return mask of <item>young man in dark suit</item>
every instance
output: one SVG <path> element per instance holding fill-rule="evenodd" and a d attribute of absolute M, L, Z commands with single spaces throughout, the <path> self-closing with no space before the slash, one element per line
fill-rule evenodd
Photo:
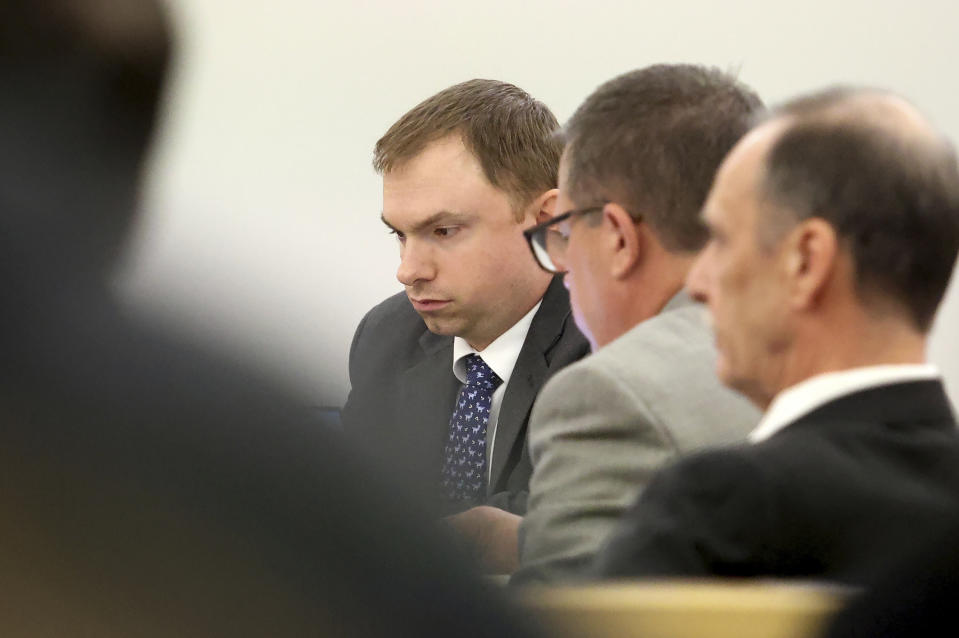
<path fill-rule="evenodd" d="M 712 237 L 688 277 L 687 287 L 711 312 L 719 355 L 717 370 L 722 381 L 750 398 L 766 412 L 747 445 L 685 459 L 659 475 L 632 509 L 598 561 L 597 570 L 606 577 L 682 575 L 769 576 L 866 584 L 901 558 L 917 537 L 947 523 L 959 506 L 959 433 L 937 369 L 925 361 L 926 337 L 953 270 L 959 245 L 959 171 L 953 146 L 906 101 L 881 91 L 839 89 L 801 98 L 775 112 L 738 144 L 722 164 L 703 212 Z"/>
<path fill-rule="evenodd" d="M 531 467 L 526 443 L 528 418 L 535 396 L 550 374 L 588 353 L 588 344 L 573 324 L 566 292 L 560 281 L 540 269 L 527 248 L 522 231 L 553 215 L 560 144 L 551 136 L 558 123 L 546 107 L 515 86 L 491 80 L 473 80 L 450 87 L 420 103 L 396 122 L 376 144 L 373 166 L 383 175 L 383 222 L 396 236 L 401 254 L 397 277 L 406 289 L 370 310 L 357 328 L 350 354 L 351 391 L 342 415 L 345 431 L 394 468 L 396 473 L 415 480 L 443 515 L 470 510 L 465 518 L 454 519 L 469 535 L 474 519 L 524 511 Z"/>

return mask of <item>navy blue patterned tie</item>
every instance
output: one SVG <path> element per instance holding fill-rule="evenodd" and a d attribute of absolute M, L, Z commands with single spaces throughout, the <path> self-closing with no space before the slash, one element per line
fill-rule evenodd
<path fill-rule="evenodd" d="M 446 497 L 453 502 L 477 502 L 485 492 L 486 474 L 486 438 L 492 395 L 502 381 L 476 353 L 464 357 L 468 379 L 460 392 L 451 418 L 442 474 L 442 483 Z"/>

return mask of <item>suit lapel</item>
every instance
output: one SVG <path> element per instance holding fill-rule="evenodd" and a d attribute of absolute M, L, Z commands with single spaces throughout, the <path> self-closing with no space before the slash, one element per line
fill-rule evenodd
<path fill-rule="evenodd" d="M 505 471 L 513 449 L 519 439 L 525 435 L 525 426 L 535 398 L 550 373 L 549 353 L 561 336 L 567 318 L 570 312 L 568 298 L 563 288 L 561 278 L 555 277 L 543 297 L 542 304 L 534 317 L 507 386 L 497 422 L 494 446 L 490 467 L 489 491 L 496 491 Z"/>

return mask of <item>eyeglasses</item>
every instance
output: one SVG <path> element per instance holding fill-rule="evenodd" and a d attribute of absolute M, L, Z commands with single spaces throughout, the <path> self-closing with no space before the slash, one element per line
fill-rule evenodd
<path fill-rule="evenodd" d="M 602 211 L 605 204 L 570 210 L 547 221 L 523 231 L 534 257 L 541 268 L 552 273 L 561 273 L 566 271 L 564 264 L 570 233 L 570 226 L 567 221 L 574 217 Z"/>

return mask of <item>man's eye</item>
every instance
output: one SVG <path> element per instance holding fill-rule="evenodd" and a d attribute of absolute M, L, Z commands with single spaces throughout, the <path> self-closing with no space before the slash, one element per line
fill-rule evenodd
<path fill-rule="evenodd" d="M 389 233 L 396 236 L 397 240 L 401 243 L 405 242 L 406 237 L 404 233 L 395 229 L 389 229 Z"/>
<path fill-rule="evenodd" d="M 441 238 L 448 238 L 452 236 L 458 232 L 460 228 L 453 226 L 449 227 L 438 227 L 434 229 L 434 235 Z"/>

